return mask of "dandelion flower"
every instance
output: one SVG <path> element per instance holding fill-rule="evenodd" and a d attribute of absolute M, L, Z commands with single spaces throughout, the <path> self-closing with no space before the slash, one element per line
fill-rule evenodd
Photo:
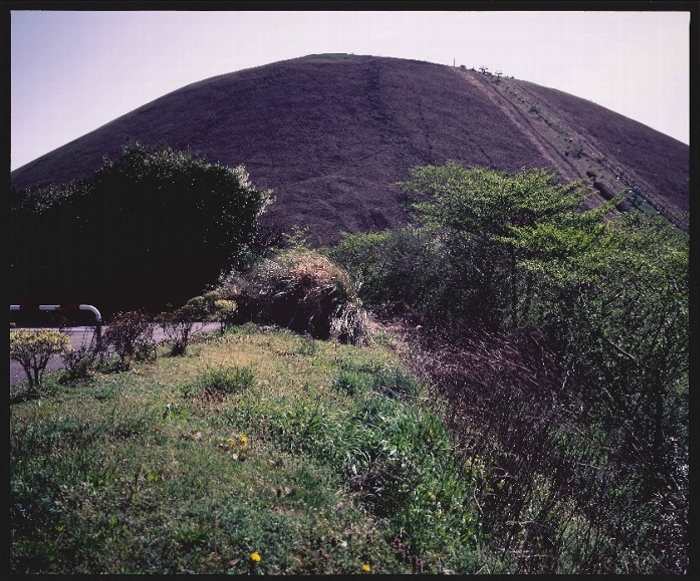
<path fill-rule="evenodd" d="M 239 437 L 240 443 L 242 444 L 246 444 L 248 439 L 246 438 L 248 437 L 242 434 Z"/>
<path fill-rule="evenodd" d="M 261 556 L 256 552 L 255 552 L 251 554 L 250 559 L 255 563 L 259 562 L 261 560 Z"/>
<path fill-rule="evenodd" d="M 363 572 L 369 572 L 371 569 L 370 565 L 368 564 L 363 564 L 362 567 Z"/>

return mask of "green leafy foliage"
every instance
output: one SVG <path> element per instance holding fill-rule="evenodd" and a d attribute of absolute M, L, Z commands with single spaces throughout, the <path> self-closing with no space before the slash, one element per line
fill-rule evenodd
<path fill-rule="evenodd" d="M 60 332 L 47 329 L 36 331 L 22 329 L 10 331 L 10 359 L 19 362 L 26 374 L 31 391 L 36 391 L 41 385 L 45 370 L 51 357 L 67 353 L 72 350 L 70 337 Z"/>
<path fill-rule="evenodd" d="M 451 401 L 451 428 L 473 454 L 476 445 L 487 463 L 484 475 L 503 487 L 486 486 L 476 498 L 489 509 L 484 519 L 505 556 L 503 564 L 521 572 L 683 572 L 687 569 L 688 467 L 688 381 L 689 351 L 688 236 L 662 218 L 650 218 L 637 211 L 615 213 L 616 197 L 592 209 L 582 209 L 590 191 L 582 181 L 562 185 L 552 173 L 528 169 L 514 175 L 485 168 L 464 168 L 450 161 L 442 167 L 413 168 L 411 181 L 403 183 L 417 225 L 398 232 L 346 236 L 331 254 L 361 281 L 360 293 L 370 308 L 381 311 L 385 301 L 397 300 L 429 327 L 420 340 L 425 356 L 420 365 L 433 386 Z"/>
<path fill-rule="evenodd" d="M 526 324 L 534 290 L 532 277 L 524 276 L 517 268 L 518 261 L 528 256 L 517 247 L 503 242 L 513 227 L 525 228 L 543 224 L 555 224 L 563 228 L 582 229 L 600 220 L 614 205 L 612 201 L 597 209 L 585 212 L 578 211 L 591 192 L 583 182 L 559 184 L 555 175 L 543 170 L 524 170 L 516 175 L 485 168 L 464 168 L 454 161 L 443 165 L 412 168 L 412 180 L 400 184 L 408 195 L 407 206 L 416 219 L 416 226 L 396 231 L 373 234 L 346 235 L 331 255 L 348 268 L 361 283 L 360 294 L 371 305 L 390 303 L 419 310 L 430 316 L 473 317 L 511 330 Z"/>
<path fill-rule="evenodd" d="M 430 242 L 430 234 L 424 230 L 409 227 L 399 230 L 362 234 L 352 234 L 344 233 L 341 240 L 337 246 L 329 250 L 329 256 L 343 265 L 358 283 L 358 292 L 361 298 L 376 309 L 380 306 L 391 312 L 402 312 L 417 305 L 437 304 L 445 285 L 444 274 L 437 252 Z"/>
<path fill-rule="evenodd" d="M 458 316 L 475 316 L 480 319 L 495 322 L 509 329 L 518 328 L 527 315 L 534 290 L 530 279 L 521 276 L 516 266 L 521 257 L 515 246 L 504 244 L 501 238 L 514 228 L 525 228 L 544 223 L 561 225 L 569 228 L 582 227 L 600 219 L 612 206 L 612 202 L 593 211 L 579 212 L 581 205 L 592 194 L 582 181 L 559 185 L 556 175 L 544 170 L 524 170 L 515 175 L 486 168 L 464 168 L 453 161 L 439 167 L 432 166 L 413 168 L 413 180 L 401 184 L 409 196 L 409 206 L 421 224 L 430 231 L 442 257 L 442 269 L 447 277 L 443 288 L 444 298 L 434 306 Z"/>
<path fill-rule="evenodd" d="M 80 182 L 25 192 L 20 202 L 11 208 L 10 233 L 12 259 L 10 265 L 11 293 L 28 301 L 42 301 L 44 296 L 51 296 L 54 302 L 84 302 L 87 297 L 105 313 L 143 308 L 157 313 L 168 303 L 181 304 L 216 280 L 221 271 L 246 259 L 249 245 L 254 242 L 260 216 L 271 199 L 270 192 L 259 191 L 252 186 L 243 167 L 232 168 L 208 163 L 185 152 L 178 152 L 166 147 L 152 148 L 135 144 L 125 146 L 117 162 L 108 161 L 90 177 Z"/>
<path fill-rule="evenodd" d="M 627 427 L 628 437 L 633 437 L 639 461 L 652 456 L 658 469 L 667 470 L 663 460 L 672 457 L 663 442 L 685 437 L 682 423 L 665 421 L 669 405 L 678 412 L 678 397 L 684 390 L 688 380 L 688 306 L 688 236 L 661 219 L 650 219 L 635 211 L 581 232 L 552 227 L 516 228 L 504 240 L 531 253 L 519 265 L 525 273 L 536 273 L 538 278 L 537 322 L 549 330 L 559 344 L 559 350 L 583 383 L 589 385 L 593 397 L 599 398 L 607 415 Z"/>

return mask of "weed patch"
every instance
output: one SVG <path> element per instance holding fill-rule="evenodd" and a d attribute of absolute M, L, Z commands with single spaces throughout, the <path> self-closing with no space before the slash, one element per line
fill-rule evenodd
<path fill-rule="evenodd" d="M 180 574 L 331 574 L 436 572 L 443 569 L 473 571 L 473 535 L 479 532 L 469 499 L 470 478 L 457 479 L 451 471 L 449 440 L 439 419 L 421 406 L 419 396 L 406 400 L 412 380 L 385 349 L 314 341 L 313 352 L 298 334 L 250 327 L 233 328 L 201 345 L 202 355 L 196 358 L 161 358 L 149 366 L 134 362 L 128 373 L 93 376 L 92 382 L 60 387 L 40 400 L 15 403 L 11 416 L 11 568 L 14 572 L 81 574 Z M 276 349 L 296 357 L 270 357 Z"/>
<path fill-rule="evenodd" d="M 210 399 L 222 399 L 229 395 L 241 393 L 251 389 L 255 383 L 255 376 L 253 370 L 247 366 L 241 367 L 225 367 L 217 368 L 209 367 L 196 379 L 192 388 L 185 391 L 185 395 L 189 395 L 195 392 L 205 398 Z"/>

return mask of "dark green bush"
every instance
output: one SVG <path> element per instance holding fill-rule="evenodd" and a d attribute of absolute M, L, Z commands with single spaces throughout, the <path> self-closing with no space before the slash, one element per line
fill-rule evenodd
<path fill-rule="evenodd" d="M 102 349 L 113 349 L 119 359 L 117 367 L 120 370 L 129 370 L 133 361 L 153 361 L 156 357 L 156 345 L 153 339 L 153 329 L 150 317 L 142 310 L 137 311 L 121 312 L 114 315 L 110 320 L 102 339 Z"/>
<path fill-rule="evenodd" d="M 208 163 L 185 152 L 177 152 L 167 147 L 148 147 L 135 144 L 125 146 L 117 162 L 108 161 L 91 176 L 79 182 L 63 186 L 53 186 L 20 194 L 11 210 L 10 231 L 10 293 L 40 303 L 43 296 L 52 296 L 57 302 L 78 303 L 88 298 L 106 314 L 143 308 L 156 313 L 164 310 L 166 303 L 181 304 L 217 280 L 221 271 L 248 260 L 248 246 L 254 243 L 259 217 L 270 200 L 270 193 L 257 190 L 251 185 L 243 167 L 232 168 Z"/>

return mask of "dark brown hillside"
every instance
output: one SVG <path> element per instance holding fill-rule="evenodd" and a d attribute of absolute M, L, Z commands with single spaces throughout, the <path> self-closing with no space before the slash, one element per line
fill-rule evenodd
<path fill-rule="evenodd" d="M 293 225 L 308 226 L 316 243 L 333 243 L 342 231 L 378 230 L 404 223 L 407 218 L 399 205 L 402 195 L 395 182 L 407 179 L 410 166 L 456 159 L 467 165 L 485 165 L 515 171 L 523 167 L 551 167 L 568 180 L 585 176 L 588 170 L 604 188 L 618 190 L 612 171 L 639 185 L 639 192 L 675 220 L 688 208 L 688 147 L 630 120 L 581 99 L 519 81 L 502 79 L 499 83 L 474 71 L 408 60 L 347 55 L 313 55 L 207 79 L 168 94 L 12 172 L 12 186 L 21 189 L 84 178 L 101 165 L 104 154 L 115 160 L 127 136 L 144 144 L 166 143 L 176 149 L 188 148 L 205 156 L 209 161 L 232 165 L 244 164 L 257 188 L 273 188 L 277 199 L 268 214 L 287 229 Z M 539 102 L 539 114 L 529 111 L 532 102 Z M 582 153 L 574 148 L 581 141 Z"/>

